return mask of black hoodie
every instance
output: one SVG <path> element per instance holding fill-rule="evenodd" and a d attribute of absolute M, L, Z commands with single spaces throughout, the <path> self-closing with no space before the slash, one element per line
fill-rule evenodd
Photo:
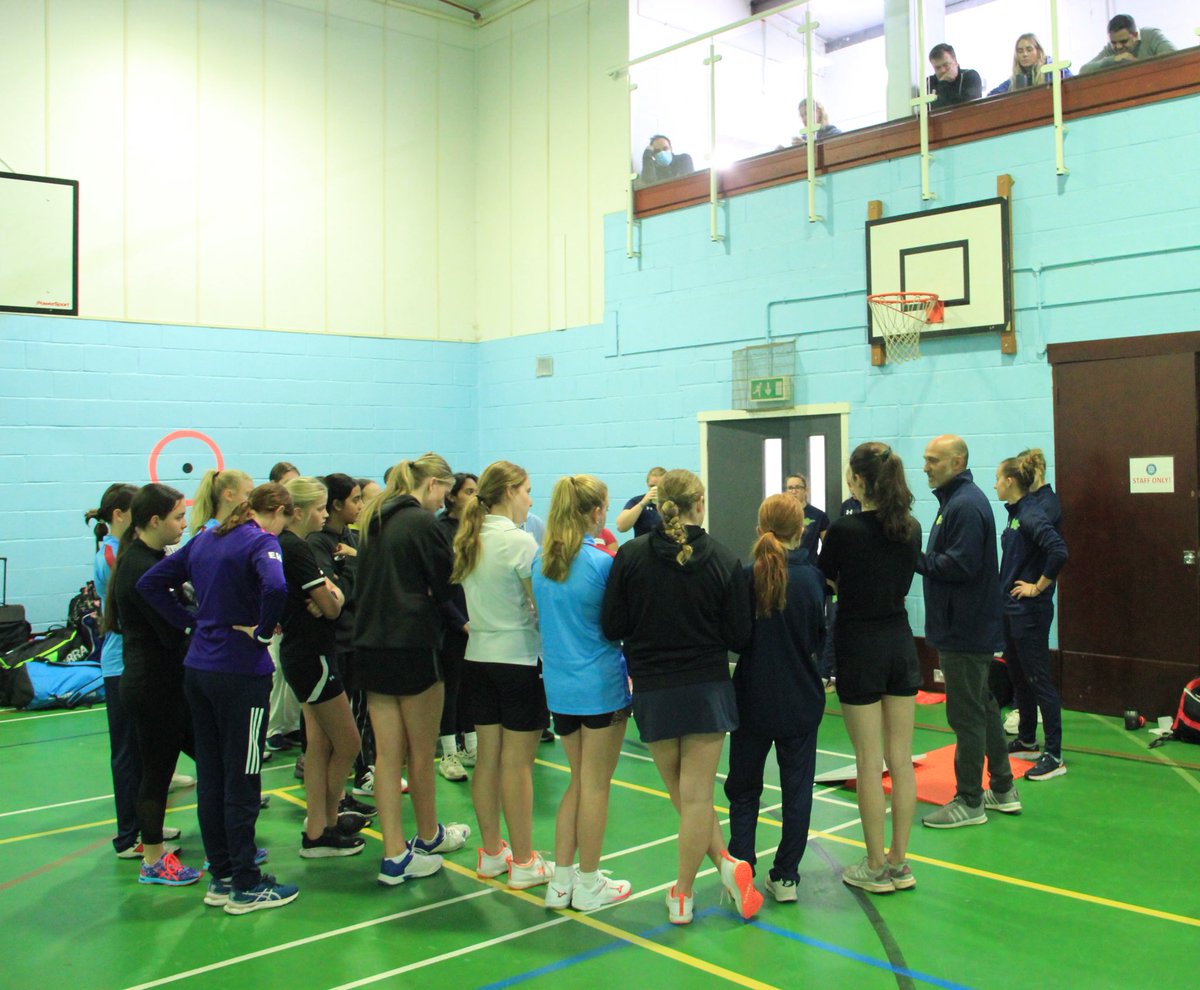
<path fill-rule="evenodd" d="M 610 639 L 624 641 L 624 651 L 634 690 L 648 690 L 728 679 L 728 651 L 740 651 L 751 640 L 752 610 L 747 580 L 735 555 L 697 526 L 686 527 L 693 554 L 682 566 L 675 560 L 680 548 L 661 527 L 624 545 L 619 549 L 606 587 L 601 616 L 602 631 Z"/>
<path fill-rule="evenodd" d="M 453 560 L 452 549 L 443 526 L 409 494 L 387 501 L 360 540 L 355 592 L 357 605 L 355 614 L 354 641 L 355 650 L 438 649 L 442 644 L 443 624 L 441 604 L 451 599 L 449 581 Z"/>

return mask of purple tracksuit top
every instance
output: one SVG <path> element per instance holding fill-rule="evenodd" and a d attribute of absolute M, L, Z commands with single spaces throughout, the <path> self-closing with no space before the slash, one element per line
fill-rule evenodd
<path fill-rule="evenodd" d="M 184 663 L 186 667 L 229 674 L 268 675 L 274 670 L 267 647 L 282 614 L 288 593 L 278 539 L 250 521 L 219 537 L 214 530 L 203 530 L 176 553 L 164 558 L 141 577 L 136 588 L 171 625 L 194 631 Z M 199 606 L 194 616 L 180 605 L 171 591 L 187 581 L 192 583 Z M 255 639 L 232 627 L 237 625 L 255 626 Z"/>

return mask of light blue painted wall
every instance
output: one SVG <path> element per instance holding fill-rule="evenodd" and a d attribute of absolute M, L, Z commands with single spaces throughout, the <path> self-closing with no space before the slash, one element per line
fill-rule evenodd
<path fill-rule="evenodd" d="M 400 457 L 435 447 L 453 463 L 473 459 L 477 447 L 476 356 L 474 345 L 0 315 L 0 555 L 8 558 L 8 600 L 24 604 L 35 627 L 64 620 L 67 600 L 90 576 L 94 541 L 82 518 L 111 481 L 148 482 L 149 456 L 156 443 L 174 430 L 189 429 L 205 433 L 220 447 L 226 466 L 244 469 L 260 482 L 277 460 L 286 459 L 312 475 L 336 471 L 377 478 Z M 212 453 L 201 441 L 172 440 L 159 459 L 160 479 L 192 495 L 202 471 L 215 465 Z M 181 471 L 185 461 L 195 465 L 191 475 Z"/>
<path fill-rule="evenodd" d="M 707 206 L 649 218 L 640 225 L 640 259 L 626 259 L 624 216 L 607 217 L 606 324 L 576 330 L 483 344 L 480 362 L 481 449 L 485 460 L 501 452 L 531 469 L 540 508 L 555 477 L 565 472 L 592 471 L 609 481 L 615 503 L 641 490 L 645 468 L 655 463 L 696 468 L 699 461 L 697 411 L 730 407 L 733 349 L 795 336 L 798 354 L 797 404 L 849 402 L 851 446 L 870 438 L 891 442 L 905 461 L 921 522 L 927 531 L 937 508 L 920 468 L 924 445 L 937 433 L 956 432 L 967 440 L 977 478 L 988 495 L 996 463 L 1029 445 L 1045 448 L 1053 481 L 1054 438 L 1048 343 L 1200 329 L 1200 96 L 1072 121 L 1066 147 L 1069 176 L 1054 175 L 1052 129 L 1043 128 L 938 151 L 932 173 L 936 208 L 993 197 L 1000 172 L 1015 178 L 1013 217 L 1014 284 L 1019 354 L 1002 356 L 995 335 L 927 341 L 920 362 L 872 369 L 865 332 L 865 220 L 868 200 L 881 199 L 887 216 L 920 211 L 919 160 L 913 156 L 826 176 L 817 194 L 822 223 L 808 224 L 806 185 L 797 183 L 731 199 L 722 209 L 723 244 L 710 242 Z M 533 379 L 536 355 L 555 357 L 555 378 Z M 909 605 L 915 629 L 923 628 L 919 583 Z"/>

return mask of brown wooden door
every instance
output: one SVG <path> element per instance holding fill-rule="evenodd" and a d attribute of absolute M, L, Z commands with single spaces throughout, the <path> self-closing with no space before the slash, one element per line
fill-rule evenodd
<path fill-rule="evenodd" d="M 1064 705 L 1113 715 L 1132 707 L 1151 717 L 1174 712 L 1182 688 L 1200 667 L 1200 580 L 1196 563 L 1186 563 L 1186 554 L 1200 552 L 1200 514 L 1197 501 L 1198 373 L 1199 333 L 1052 346 L 1050 356 L 1054 369 L 1055 471 L 1070 559 L 1059 585 L 1058 619 Z M 1130 458 L 1174 458 L 1174 492 L 1131 493 Z"/>

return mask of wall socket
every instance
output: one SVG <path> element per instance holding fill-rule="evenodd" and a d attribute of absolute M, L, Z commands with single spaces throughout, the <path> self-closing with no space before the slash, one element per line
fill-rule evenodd
<path fill-rule="evenodd" d="M 945 681 L 943 671 L 939 668 L 935 668 L 933 672 L 933 679 L 935 683 L 944 683 Z"/>

